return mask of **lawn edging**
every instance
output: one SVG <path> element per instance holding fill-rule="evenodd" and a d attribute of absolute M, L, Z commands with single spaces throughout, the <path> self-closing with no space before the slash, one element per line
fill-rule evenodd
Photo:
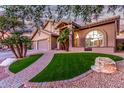
<path fill-rule="evenodd" d="M 71 79 L 65 80 L 54 81 L 48 82 L 26 82 L 23 86 L 23 87 L 28 88 L 33 87 L 31 88 L 35 87 L 33 88 L 38 87 L 42 87 L 40 86 L 44 87 L 48 85 L 46 84 L 53 83 L 67 83 L 75 81 L 85 77 L 94 71 L 90 69 L 91 70 L 89 70 L 86 72 L 82 74 Z"/>

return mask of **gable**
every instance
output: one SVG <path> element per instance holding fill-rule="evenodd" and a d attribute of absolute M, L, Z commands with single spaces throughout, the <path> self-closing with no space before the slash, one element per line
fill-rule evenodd
<path fill-rule="evenodd" d="M 51 31 L 52 27 L 52 26 L 51 22 L 48 22 L 44 29 L 45 30 Z"/>
<path fill-rule="evenodd" d="M 32 41 L 43 40 L 41 39 L 46 39 L 50 37 L 50 35 L 41 31 L 38 31 L 34 37 L 33 37 Z"/>
<path fill-rule="evenodd" d="M 53 21 L 48 21 L 44 27 L 43 29 L 48 31 L 53 32 L 55 31 L 55 27 L 56 23 Z"/>

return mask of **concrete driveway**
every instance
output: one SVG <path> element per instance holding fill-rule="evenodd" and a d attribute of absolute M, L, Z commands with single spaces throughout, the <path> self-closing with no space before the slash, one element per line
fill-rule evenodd
<path fill-rule="evenodd" d="M 0 52 L 0 60 L 2 60 L 9 57 L 15 57 L 14 54 L 10 51 L 2 51 L 4 52 Z M 45 53 L 46 51 L 33 50 L 28 50 L 27 55 L 39 53 Z"/>
<path fill-rule="evenodd" d="M 9 57 L 14 57 L 13 53 L 10 51 L 3 51 L 5 52 L 0 52 L 0 60 L 2 60 Z"/>

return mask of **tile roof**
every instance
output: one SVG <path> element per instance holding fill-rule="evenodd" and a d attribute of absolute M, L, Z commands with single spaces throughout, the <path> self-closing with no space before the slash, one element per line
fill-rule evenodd
<path fill-rule="evenodd" d="M 109 18 L 96 22 L 91 23 L 81 27 L 80 30 L 89 28 L 101 25 L 107 24 L 112 22 L 119 21 L 120 20 L 120 16 L 115 16 L 110 18 Z"/>

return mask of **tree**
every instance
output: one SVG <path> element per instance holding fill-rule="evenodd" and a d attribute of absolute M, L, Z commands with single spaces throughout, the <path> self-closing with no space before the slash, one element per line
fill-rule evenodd
<path fill-rule="evenodd" d="M 27 50 L 29 46 L 30 44 L 31 46 L 31 39 L 27 37 L 23 36 L 23 32 L 25 32 L 27 28 L 25 27 L 27 26 L 26 22 L 29 21 L 33 21 L 33 23 L 32 27 L 35 27 L 37 31 L 39 30 L 42 24 L 42 20 L 41 19 L 43 15 L 43 13 L 42 13 L 45 7 L 43 6 L 3 6 L 4 10 L 5 8 L 5 13 L 3 18 L 8 20 L 1 21 L 1 27 L 3 28 L 3 23 L 7 29 L 5 29 L 5 28 L 1 30 L 5 31 L 3 30 L 7 31 L 12 32 L 10 36 L 1 40 L 1 42 L 4 46 L 5 45 L 9 46 L 17 58 L 22 58 L 26 56 Z"/>
<path fill-rule="evenodd" d="M 55 11 L 56 14 L 55 19 L 57 21 L 59 21 L 64 18 L 65 19 L 70 19 L 70 18 L 72 11 L 72 6 L 68 5 L 57 5 Z"/>
<path fill-rule="evenodd" d="M 68 43 L 70 31 L 67 27 L 66 29 L 65 29 L 62 31 L 61 32 L 58 38 L 57 37 L 58 42 L 62 45 L 62 49 L 65 50 L 67 50 L 68 52 L 69 48 L 69 44 Z"/>
<path fill-rule="evenodd" d="M 22 25 L 20 20 L 19 22 L 16 17 L 10 17 L 12 18 L 5 16 L 0 16 L 0 35 L 1 33 L 0 40 L 6 39 L 5 38 L 8 36 L 10 36 L 11 31 L 15 31 L 18 26 Z"/>
<path fill-rule="evenodd" d="M 28 48 L 31 44 L 31 39 L 25 36 L 23 36 L 23 33 L 19 32 L 14 32 L 10 34 L 12 35 L 6 38 L 1 40 L 1 43 L 4 45 L 9 46 L 16 57 L 17 58 L 22 58 L 26 56 L 27 50 Z"/>
<path fill-rule="evenodd" d="M 0 34 L 1 32 L 0 40 L 3 39 L 4 39 L 4 37 L 7 31 L 6 32 L 8 25 L 7 21 L 8 23 L 8 21 L 6 17 L 2 16 L 0 16 Z"/>
<path fill-rule="evenodd" d="M 30 13 L 30 20 L 32 20 L 34 24 L 34 27 L 36 28 L 36 32 L 37 30 L 38 32 L 43 25 L 43 20 L 42 19 L 44 15 L 43 16 L 45 9 L 46 6 L 42 5 L 43 6 L 37 5 L 35 6 L 31 6 L 30 11 L 29 15 Z"/>
<path fill-rule="evenodd" d="M 9 17 L 10 16 L 1 16 L 0 19 L 0 29 L 3 34 L 1 35 L 3 35 L 0 40 L 1 44 L 5 45 L 11 48 L 12 52 L 14 53 L 17 58 L 21 58 L 25 56 L 26 56 L 28 45 L 29 44 L 31 40 L 29 38 L 22 36 L 23 32 L 22 34 L 23 31 L 17 32 L 18 27 L 19 28 L 21 28 L 22 24 L 22 20 L 21 22 L 17 17 L 13 16 Z M 7 35 L 9 36 L 4 38 L 4 36 L 9 30 L 10 35 Z"/>
<path fill-rule="evenodd" d="M 39 29 L 43 24 L 43 20 L 42 19 L 44 15 L 43 16 L 44 12 L 45 10 L 46 12 L 45 7 L 47 6 L 43 5 L 20 5 L 22 6 L 14 5 L 10 5 L 6 6 L 2 6 L 5 10 L 5 15 L 9 17 L 13 17 L 14 16 L 18 18 L 18 19 L 22 21 L 22 25 L 23 24 L 21 28 L 22 28 L 22 31 L 26 31 L 27 27 L 26 28 L 27 24 L 27 20 L 28 21 L 32 22 L 31 27 L 31 29 L 34 28 L 38 29 L 39 31 Z"/>
<path fill-rule="evenodd" d="M 36 32 L 37 30 L 38 32 L 43 25 L 44 20 L 42 19 L 46 17 L 49 21 L 49 19 L 54 19 L 56 21 L 60 21 L 62 19 L 68 19 L 72 20 L 77 18 L 81 18 L 86 25 L 87 22 L 91 22 L 91 20 L 92 16 L 96 15 L 96 20 L 99 16 L 99 15 L 102 11 L 104 7 L 105 6 L 99 5 L 94 6 L 92 5 L 75 5 L 77 6 L 71 5 L 73 6 L 65 5 L 52 6 L 44 5 L 35 5 L 27 6 L 21 5 L 23 6 L 12 5 L 14 6 L 2 6 L 2 7 L 5 11 L 4 16 L 8 18 L 6 19 L 10 19 L 5 21 L 8 22 L 4 24 L 6 24 L 5 26 L 6 28 L 7 26 L 7 30 L 3 29 L 6 31 L 15 32 L 20 30 L 21 31 L 23 32 L 26 31 L 27 27 L 27 21 L 28 21 L 32 22 L 31 27 L 30 29 L 35 28 Z M 5 27 L 3 26 L 1 26 L 1 27 Z M 65 35 L 64 37 L 66 37 Z M 64 40 L 66 40 L 65 38 Z M 3 24 L 3 21 L 2 22 Z M 62 36 L 63 38 L 63 35 Z"/>
<path fill-rule="evenodd" d="M 93 16 L 96 20 L 97 20 L 100 15 L 102 12 L 104 8 L 104 6 L 102 5 L 76 5 L 72 7 L 72 12 L 76 21 L 77 18 L 81 18 L 86 25 L 87 21 L 88 23 L 91 22 Z"/>
<path fill-rule="evenodd" d="M 96 6 L 95 4 L 93 7 L 92 5 L 93 18 L 94 19 L 97 21 L 100 15 L 100 13 L 101 15 L 104 8 L 104 6 L 102 5 L 98 5 Z"/>
<path fill-rule="evenodd" d="M 112 13 L 114 16 L 116 14 L 115 10 L 117 10 L 119 6 L 117 5 L 108 5 L 107 8 L 107 13 Z"/>

